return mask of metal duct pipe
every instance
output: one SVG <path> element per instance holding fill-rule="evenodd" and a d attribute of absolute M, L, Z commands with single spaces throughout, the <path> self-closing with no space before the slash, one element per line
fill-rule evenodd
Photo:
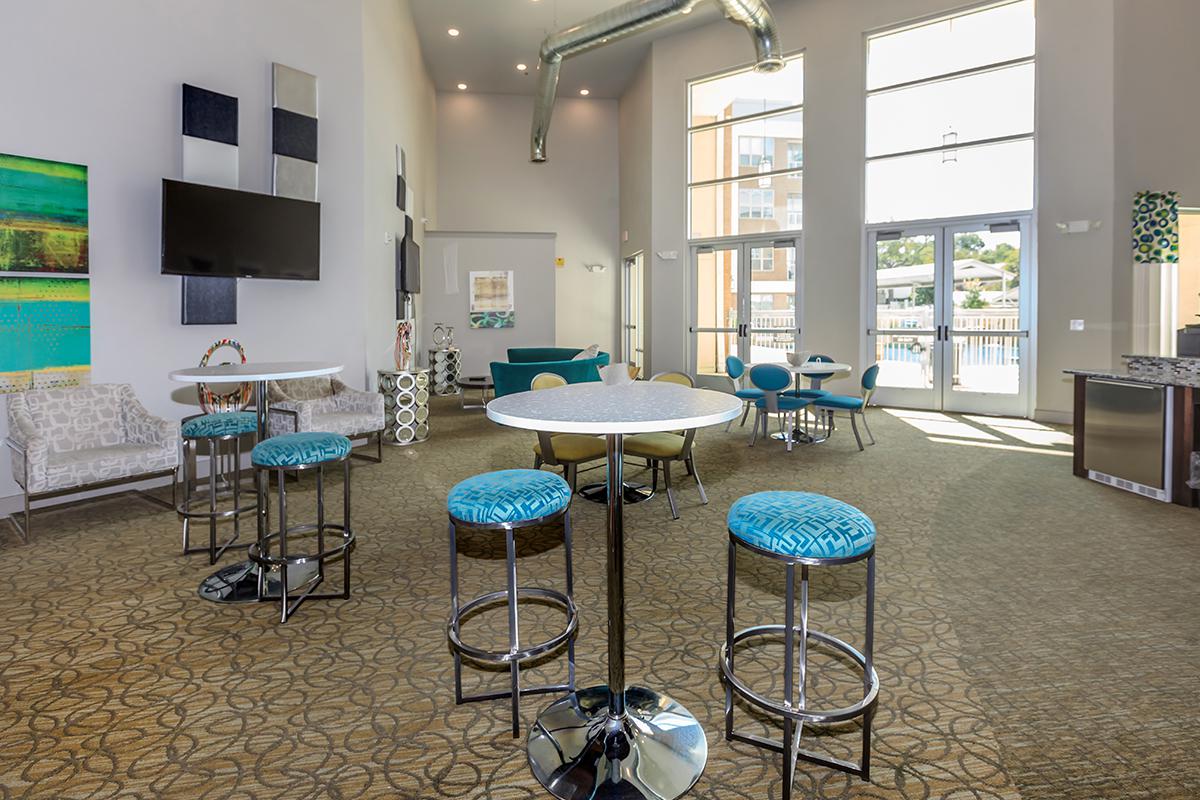
<path fill-rule="evenodd" d="M 531 161 L 538 162 L 546 161 L 546 141 L 557 91 L 558 78 L 562 60 L 634 33 L 659 22 L 688 12 L 704 0 L 632 0 L 547 37 L 541 45 L 538 83 L 531 137 Z M 755 71 L 772 73 L 782 68 L 784 63 L 773 16 L 764 0 L 715 0 L 723 9 L 726 18 L 747 28 L 753 38 L 756 51 Z"/>

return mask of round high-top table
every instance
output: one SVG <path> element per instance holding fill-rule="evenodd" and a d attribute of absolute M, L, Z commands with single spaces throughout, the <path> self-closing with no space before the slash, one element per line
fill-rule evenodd
<path fill-rule="evenodd" d="M 678 702 L 649 688 L 625 685 L 624 558 L 622 484 L 623 436 L 629 434 L 709 427 L 734 419 L 742 412 L 742 401 L 733 395 L 662 382 L 637 382 L 619 387 L 592 382 L 508 395 L 489 402 L 486 415 L 501 425 L 552 433 L 600 434 L 606 436 L 608 469 L 607 568 L 608 598 L 608 684 L 574 691 L 542 710 L 528 737 L 528 757 L 533 774 L 551 794 L 563 800 L 590 800 L 594 798 L 671 800 L 687 792 L 701 775 L 707 759 L 707 739 L 698 721 Z"/>
<path fill-rule="evenodd" d="M 269 381 L 331 375 L 342 371 L 343 365 L 327 362 L 296 361 L 292 362 L 254 362 L 196 367 L 176 370 L 168 374 L 171 380 L 186 383 L 236 383 L 253 382 L 257 425 L 258 441 L 267 439 L 269 405 L 267 387 Z M 265 582 L 267 588 L 264 596 L 260 597 L 258 590 L 258 566 L 249 560 L 227 565 L 205 578 L 198 590 L 201 597 L 215 602 L 232 603 L 254 602 L 278 597 L 279 583 L 273 581 Z"/>

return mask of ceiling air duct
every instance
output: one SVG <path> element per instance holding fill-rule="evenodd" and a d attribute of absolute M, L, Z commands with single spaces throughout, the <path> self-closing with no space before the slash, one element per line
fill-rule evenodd
<path fill-rule="evenodd" d="M 541 45 L 538 86 L 532 127 L 531 160 L 538 163 L 546 160 L 546 140 L 556 96 L 560 67 L 564 59 L 609 43 L 660 22 L 688 12 L 705 0 L 632 0 L 547 37 Z M 772 73 L 782 68 L 784 63 L 773 16 L 764 0 L 715 0 L 729 20 L 744 26 L 751 34 L 756 51 L 755 71 Z"/>

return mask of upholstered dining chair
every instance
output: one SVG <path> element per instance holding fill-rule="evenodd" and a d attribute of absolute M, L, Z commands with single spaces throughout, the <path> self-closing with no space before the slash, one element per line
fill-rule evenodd
<path fill-rule="evenodd" d="M 672 383 L 684 386 L 691 388 L 695 388 L 695 383 L 693 378 L 686 373 L 674 371 L 667 371 L 654 374 L 649 380 Z"/>
<path fill-rule="evenodd" d="M 739 426 L 743 428 L 753 403 L 764 396 L 763 390 L 752 387 L 744 387 L 742 380 L 746 372 L 746 368 L 744 362 L 736 356 L 731 355 L 726 357 L 725 362 L 726 373 L 735 384 L 734 396 L 743 400 L 744 410 Z M 726 433 L 732 428 L 732 418 L 726 426 Z"/>
<path fill-rule="evenodd" d="M 646 459 L 652 471 L 652 490 L 656 491 L 658 487 L 658 472 L 661 466 L 672 517 L 676 520 L 680 519 L 671 476 L 670 465 L 674 462 L 682 462 L 686 470 L 695 480 L 702 504 L 707 504 L 708 500 L 694 461 L 693 446 L 696 430 L 692 429 L 684 432 L 667 432 L 636 434 L 624 438 L 624 453 L 628 456 Z"/>
<path fill-rule="evenodd" d="M 809 399 L 793 396 L 782 393 L 791 383 L 792 377 L 789 371 L 777 365 L 772 364 L 756 365 L 750 371 L 751 382 L 765 394 L 755 402 L 756 418 L 750 446 L 754 446 L 761 426 L 764 437 L 768 434 L 767 420 L 770 414 L 780 415 L 782 431 L 786 432 L 786 450 L 791 453 L 793 444 L 791 431 L 796 427 L 796 421 L 800 412 L 813 401 Z"/>
<path fill-rule="evenodd" d="M 861 380 L 861 395 L 857 397 L 830 394 L 813 401 L 814 407 L 828 414 L 831 418 L 836 411 L 847 411 L 860 452 L 864 450 L 862 439 L 857 427 L 856 419 L 861 419 L 872 446 L 876 443 L 865 416 L 865 412 L 876 386 L 879 369 L 879 365 L 875 364 L 864 371 Z"/>
<path fill-rule="evenodd" d="M 606 458 L 606 441 L 600 437 L 580 434 L 571 434 L 567 433 L 555 434 L 538 431 L 538 442 L 534 446 L 534 469 L 540 469 L 543 464 L 562 467 L 564 478 L 570 486 L 572 493 L 576 490 L 578 465 L 601 459 Z M 531 391 L 543 390 L 567 385 L 567 381 L 560 375 L 553 373 L 540 373 L 531 379 Z"/>

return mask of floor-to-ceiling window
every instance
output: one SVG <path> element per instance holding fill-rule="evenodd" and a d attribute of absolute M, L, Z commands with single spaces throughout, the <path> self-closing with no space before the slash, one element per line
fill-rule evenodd
<path fill-rule="evenodd" d="M 1029 410 L 1033 270 L 1035 16 L 1033 0 L 1018 0 L 994 4 L 868 36 L 865 213 L 868 235 L 868 287 L 873 299 L 867 333 L 869 354 L 881 365 L 878 396 L 884 402 L 938 409 L 1024 414 Z"/>
<path fill-rule="evenodd" d="M 644 254 L 640 252 L 624 260 L 622 282 L 622 342 L 621 359 L 627 363 L 645 368 L 644 341 L 645 334 L 644 303 Z"/>
<path fill-rule="evenodd" d="M 738 355 L 747 361 L 783 360 L 783 353 L 797 348 L 800 329 L 797 307 L 799 237 L 802 225 L 804 149 L 803 144 L 803 58 L 796 55 L 777 73 L 759 74 L 747 69 L 689 83 L 689 150 L 688 193 L 690 254 L 691 368 L 698 374 L 723 373 L 725 356 Z"/>

